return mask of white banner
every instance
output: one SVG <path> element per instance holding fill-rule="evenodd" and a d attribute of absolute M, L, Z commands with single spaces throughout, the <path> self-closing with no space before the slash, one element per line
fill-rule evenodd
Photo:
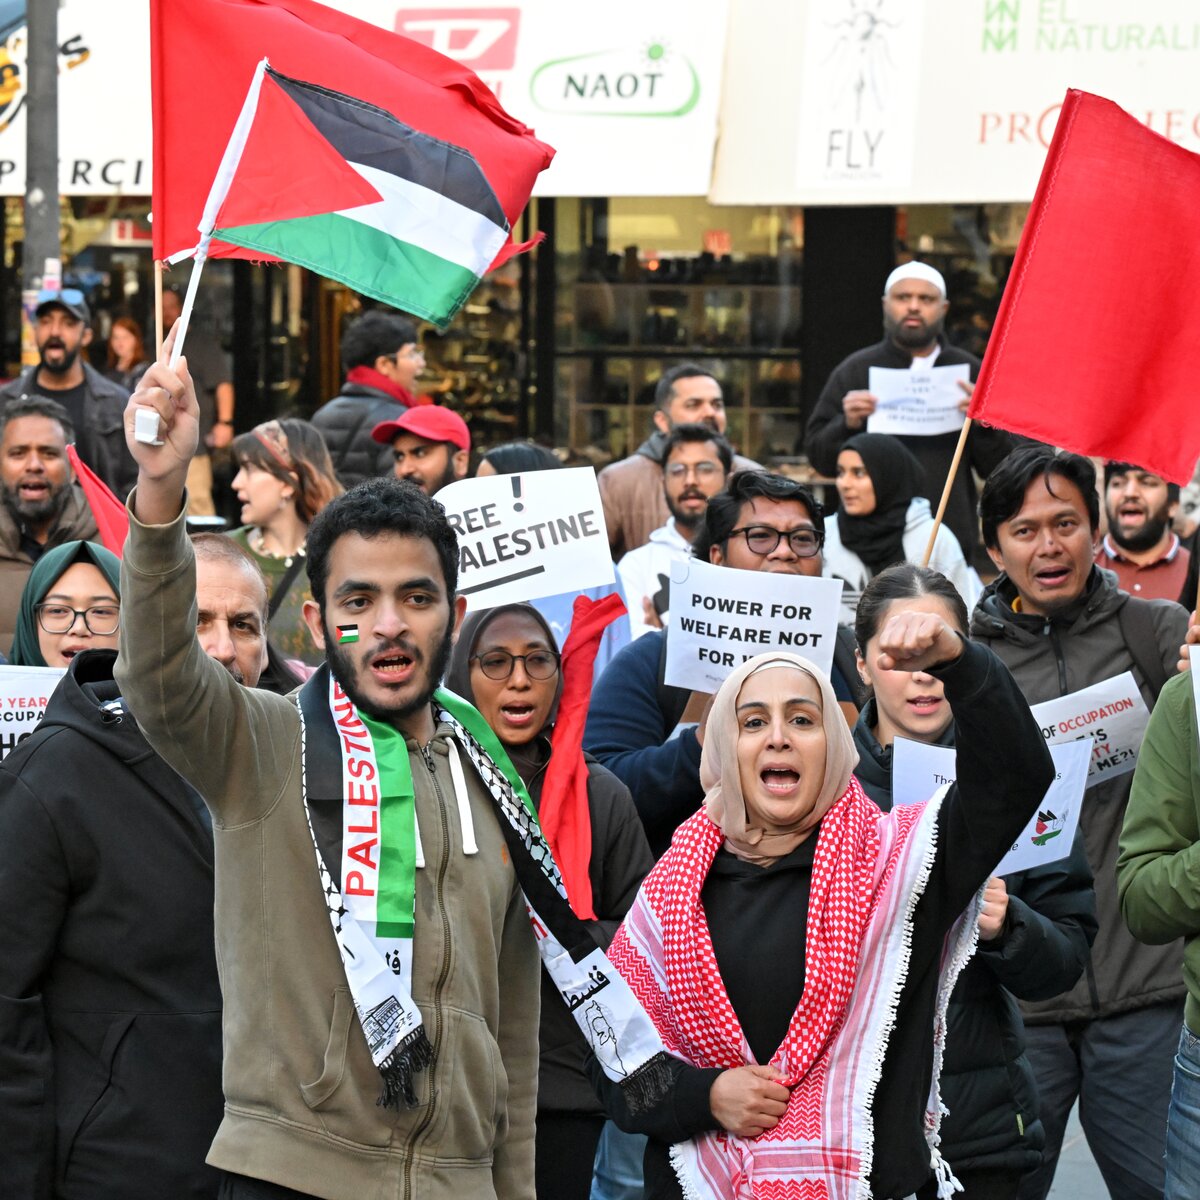
<path fill-rule="evenodd" d="M 958 383 L 969 381 L 969 365 L 965 363 L 926 370 L 892 369 L 871 366 L 869 370 L 869 390 L 877 399 L 877 408 L 867 419 L 867 432 L 898 435 L 932 435 L 961 430 L 966 414 L 958 407 L 968 397 Z"/>
<path fill-rule="evenodd" d="M 31 734 L 43 716 L 50 696 L 65 672 L 62 668 L 5 666 L 0 666 L 0 759 L 4 758 Z"/>
<path fill-rule="evenodd" d="M 1049 747 L 1055 770 L 1055 777 L 1034 815 L 997 867 L 994 874 L 1006 875 L 1059 861 L 1069 855 L 1078 824 L 1086 786 L 1090 759 L 1090 749 L 1084 742 L 1070 742 Z M 927 801 L 939 788 L 956 781 L 955 748 L 927 744 L 904 738 L 895 738 L 893 745 L 893 804 L 897 806 Z"/>
<path fill-rule="evenodd" d="M 469 610 L 474 611 L 613 583 L 615 578 L 596 475 L 591 467 L 470 478 L 450 484 L 436 494 L 457 534 L 460 558 L 458 592 L 467 597 Z"/>
<path fill-rule="evenodd" d="M 551 0 L 504 0 L 466 5 L 435 0 L 326 0 L 331 7 L 430 46 L 470 67 L 493 89 L 507 110 L 559 151 L 551 167 L 538 181 L 538 194 L 572 196 L 703 196 L 710 188 L 729 0 L 657 0 L 653 5 L 620 0 L 586 11 Z M 152 154 L 148 7 L 145 0 L 64 0 L 59 15 L 60 190 L 66 195 L 150 195 Z M 0 194 L 23 195 L 25 163 L 25 31 L 23 23 L 13 29 L 0 56 Z M 179 88 L 204 88 L 205 80 L 177 80 Z"/>
<path fill-rule="evenodd" d="M 1051 746 L 1076 740 L 1090 740 L 1092 753 L 1087 786 L 1134 771 L 1149 717 L 1149 711 L 1131 672 L 1127 672 L 1066 696 L 1031 706 L 1031 710 L 1041 729 L 1044 739 Z"/>
<path fill-rule="evenodd" d="M 712 694 L 735 668 L 756 655 L 782 650 L 805 657 L 827 674 L 831 670 L 843 584 L 840 580 L 741 570 L 691 560 L 673 565 L 671 582 L 672 618 L 667 630 L 666 684 Z"/>

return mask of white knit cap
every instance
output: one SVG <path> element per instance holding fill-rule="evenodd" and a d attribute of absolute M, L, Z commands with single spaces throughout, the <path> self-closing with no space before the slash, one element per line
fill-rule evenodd
<path fill-rule="evenodd" d="M 944 299 L 947 295 L 945 281 L 943 276 L 937 269 L 924 263 L 913 261 L 896 267 L 890 274 L 885 282 L 884 293 L 885 297 L 896 283 L 904 279 L 917 279 L 930 283 L 939 290 Z"/>

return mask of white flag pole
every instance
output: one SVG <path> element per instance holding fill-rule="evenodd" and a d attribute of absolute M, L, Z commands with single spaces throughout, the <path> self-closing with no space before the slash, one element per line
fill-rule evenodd
<path fill-rule="evenodd" d="M 170 365 L 175 368 L 182 353 L 200 276 L 212 238 L 217 217 L 235 176 L 253 124 L 268 59 L 264 57 L 256 66 L 246 97 L 210 190 L 198 228 L 200 239 L 196 247 L 172 256 L 168 261 L 173 262 L 192 256 L 194 262 L 183 304 Z"/>

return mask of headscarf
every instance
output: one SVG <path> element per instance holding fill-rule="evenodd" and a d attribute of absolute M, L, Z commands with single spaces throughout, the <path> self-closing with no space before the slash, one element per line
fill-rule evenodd
<path fill-rule="evenodd" d="M 725 847 L 739 859 L 763 866 L 793 851 L 808 834 L 809 813 L 789 829 L 770 833 L 749 824 L 740 778 L 737 747 L 739 723 L 736 712 L 737 699 L 747 678 L 761 670 L 792 666 L 812 678 L 819 685 L 826 744 L 824 779 L 813 810 L 824 814 L 845 791 L 860 757 L 828 677 L 806 658 L 792 654 L 777 652 L 756 656 L 731 673 L 718 690 L 706 725 L 699 776 L 705 791 L 705 808 L 709 819 L 725 833 Z"/>
<path fill-rule="evenodd" d="M 104 547 L 90 542 L 73 540 L 45 552 L 34 565 L 21 596 L 10 662 L 14 665 L 45 667 L 46 663 L 40 648 L 36 608 L 66 571 L 77 562 L 90 563 L 98 568 L 112 587 L 115 596 L 120 597 L 120 560 Z"/>
<path fill-rule="evenodd" d="M 896 438 L 883 434 L 859 433 L 846 440 L 838 451 L 850 450 L 859 454 L 873 485 L 876 501 L 875 509 L 866 516 L 855 516 L 840 510 L 837 517 L 837 527 L 842 543 L 862 560 L 872 575 L 905 560 L 903 541 L 907 512 L 913 498 L 922 492 L 925 485 L 924 473 L 916 457 Z"/>

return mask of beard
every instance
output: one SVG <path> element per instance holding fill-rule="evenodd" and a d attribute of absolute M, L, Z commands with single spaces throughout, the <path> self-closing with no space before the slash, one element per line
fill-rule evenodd
<path fill-rule="evenodd" d="M 688 512 L 679 507 L 668 496 L 667 505 L 677 527 L 688 530 L 695 530 L 704 522 L 706 510 L 702 509 L 695 513 Z M 706 499 L 700 492 L 685 492 L 678 498 L 680 506 L 684 500 L 696 498 Z"/>
<path fill-rule="evenodd" d="M 410 716 L 429 703 L 445 672 L 453 646 L 454 636 L 454 620 L 448 620 L 444 633 L 429 654 L 408 638 L 400 638 L 381 646 L 373 647 L 369 653 L 372 657 L 388 649 L 399 650 L 413 659 L 419 668 L 427 663 L 426 675 L 417 695 L 402 703 L 384 708 L 365 697 L 357 685 L 359 668 L 352 659 L 350 652 L 338 645 L 322 615 L 326 644 L 326 658 L 331 672 L 357 710 L 374 719 L 390 723 Z"/>
<path fill-rule="evenodd" d="M 1121 548 L 1134 553 L 1139 553 L 1150 550 L 1159 543 L 1169 526 L 1169 519 L 1164 508 L 1156 512 L 1148 513 L 1141 527 L 1130 533 L 1124 533 L 1117 518 L 1109 513 L 1109 533 L 1115 543 Z"/>
<path fill-rule="evenodd" d="M 40 367 L 54 375 L 63 375 L 70 371 L 80 354 L 81 344 L 77 344 L 74 348 L 68 347 L 61 339 L 51 338 L 39 349 Z M 46 361 L 46 351 L 53 348 L 61 350 L 63 359 L 55 365 Z"/>
<path fill-rule="evenodd" d="M 69 493 L 66 484 L 57 488 L 49 485 L 46 497 L 35 501 L 23 500 L 19 497 L 19 484 L 11 487 L 5 486 L 3 493 L 3 501 L 6 508 L 20 522 L 36 525 L 55 520 L 65 508 Z"/>
<path fill-rule="evenodd" d="M 941 336 L 944 326 L 944 315 L 932 322 L 922 321 L 919 326 L 908 328 L 885 313 L 884 318 L 885 335 L 898 346 L 907 350 L 918 350 L 932 345 Z"/>

